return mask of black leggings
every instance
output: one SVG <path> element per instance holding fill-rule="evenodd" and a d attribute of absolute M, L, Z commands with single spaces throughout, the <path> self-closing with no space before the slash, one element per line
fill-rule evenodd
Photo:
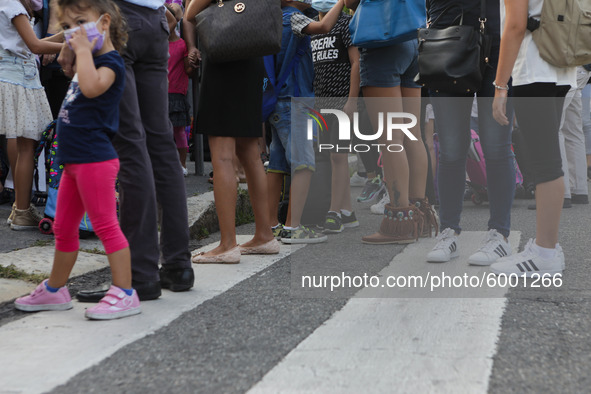
<path fill-rule="evenodd" d="M 552 181 L 563 176 L 558 134 L 560 126 L 565 94 L 569 91 L 569 86 L 558 86 L 553 83 L 534 83 L 529 85 L 513 86 L 514 105 L 516 116 L 526 144 L 526 159 L 531 169 L 534 185 Z"/>

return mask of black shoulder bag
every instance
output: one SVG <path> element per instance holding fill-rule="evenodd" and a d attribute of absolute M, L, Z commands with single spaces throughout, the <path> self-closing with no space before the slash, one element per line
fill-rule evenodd
<path fill-rule="evenodd" d="M 474 92 L 480 89 L 484 72 L 488 64 L 491 45 L 491 37 L 485 34 L 486 14 L 486 0 L 481 0 L 480 21 L 479 29 L 463 24 L 463 9 L 459 17 L 459 24 L 440 29 L 435 27 L 439 19 L 457 5 L 448 5 L 428 28 L 422 28 L 418 30 L 419 48 L 418 62 L 419 72 L 415 81 L 433 90 L 456 93 L 465 93 Z"/>

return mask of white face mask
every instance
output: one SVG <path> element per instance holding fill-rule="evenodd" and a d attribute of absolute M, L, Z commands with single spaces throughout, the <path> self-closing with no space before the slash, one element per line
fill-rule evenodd
<path fill-rule="evenodd" d="M 102 14 L 96 22 L 88 22 L 80 26 L 75 27 L 64 31 L 64 36 L 66 41 L 70 47 L 72 50 L 72 48 L 69 42 L 72 36 L 76 31 L 80 30 L 81 26 L 85 28 L 88 40 L 91 42 L 96 38 L 98 38 L 96 43 L 91 53 L 95 53 L 102 48 L 104 42 L 105 32 L 99 33 L 97 26 L 100 22 L 103 16 Z"/>

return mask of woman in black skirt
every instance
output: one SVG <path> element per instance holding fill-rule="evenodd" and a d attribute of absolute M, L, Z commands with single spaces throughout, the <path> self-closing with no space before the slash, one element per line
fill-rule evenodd
<path fill-rule="evenodd" d="M 264 68 L 262 58 L 253 58 L 224 63 L 213 63 L 208 61 L 207 53 L 203 53 L 202 78 L 196 123 L 196 132 L 207 135 L 215 174 L 214 195 L 221 236 L 220 244 L 213 250 L 193 256 L 193 263 L 238 263 L 242 254 L 272 254 L 279 253 L 279 244 L 273 236 L 267 210 L 268 202 L 267 188 L 264 168 L 259 156 L 258 138 L 262 136 L 262 85 Z M 237 245 L 235 229 L 235 210 L 237 195 L 237 186 L 232 158 L 235 152 L 245 171 L 250 199 L 254 212 L 256 229 L 253 239 L 243 245 Z M 210 0 L 192 0 L 188 6 L 185 15 L 185 21 L 194 21 L 195 16 L 210 4 Z"/>

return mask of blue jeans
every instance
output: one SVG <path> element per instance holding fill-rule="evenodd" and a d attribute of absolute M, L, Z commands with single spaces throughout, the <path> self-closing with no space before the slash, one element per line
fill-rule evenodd
<path fill-rule="evenodd" d="M 440 147 L 439 154 L 438 185 L 441 229 L 453 228 L 457 233 L 461 232 L 460 222 L 466 178 L 466 160 L 471 140 L 470 131 L 470 117 L 473 99 L 472 94 L 458 94 L 430 91 L 435 117 L 435 129 L 438 134 Z M 514 196 L 516 179 L 513 153 L 511 149 L 511 126 L 500 126 L 492 116 L 492 98 L 494 94 L 493 82 L 496 72 L 495 68 L 488 68 L 478 94 L 478 113 L 479 135 L 486 163 L 487 186 L 490 212 L 490 218 L 488 222 L 488 229 L 495 229 L 507 238 L 510 232 L 510 212 Z M 507 117 L 513 120 L 513 108 L 507 107 Z"/>

